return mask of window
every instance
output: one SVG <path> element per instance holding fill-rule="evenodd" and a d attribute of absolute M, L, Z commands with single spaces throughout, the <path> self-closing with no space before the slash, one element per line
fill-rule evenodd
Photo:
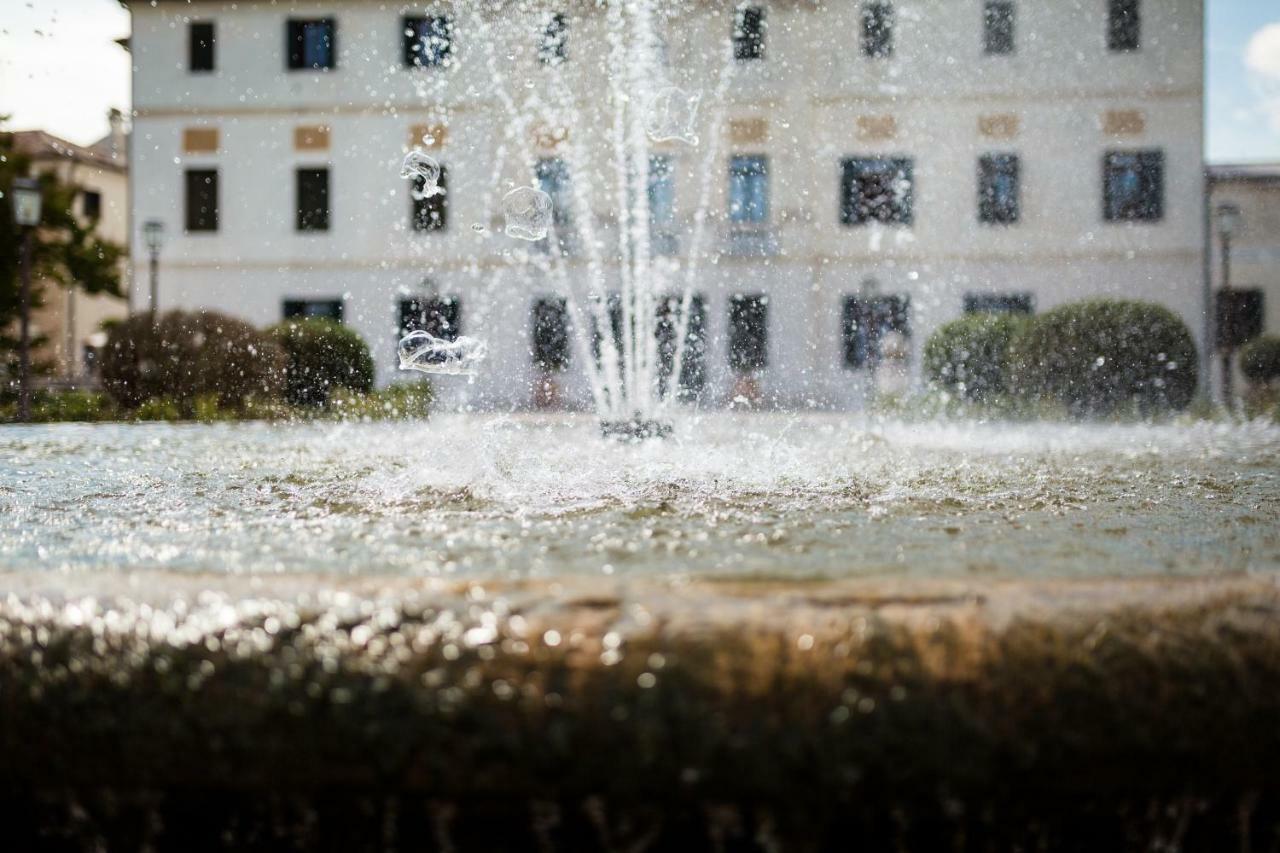
<path fill-rule="evenodd" d="M 343 322 L 343 303 L 341 299 L 321 300 L 299 299 L 286 299 L 283 304 L 283 319 L 325 318 L 338 322 Z"/>
<path fill-rule="evenodd" d="M 677 240 L 673 230 L 675 222 L 674 197 L 674 179 L 670 156 L 656 155 L 650 158 L 647 190 L 648 196 L 651 240 L 654 254 L 661 255 L 674 255 L 677 250 Z"/>
<path fill-rule="evenodd" d="M 298 231 L 329 231 L 330 210 L 329 203 L 329 170 L 325 168 L 303 168 L 296 171 L 296 227 Z"/>
<path fill-rule="evenodd" d="M 984 6 L 984 52 L 988 55 L 1002 55 L 1014 53 L 1014 36 L 1015 12 L 1012 0 L 987 0 Z"/>
<path fill-rule="evenodd" d="M 913 161 L 908 158 L 846 158 L 842 165 L 841 223 L 847 226 L 859 225 L 874 221 L 889 224 L 911 225 L 913 218 Z"/>
<path fill-rule="evenodd" d="M 984 223 L 995 224 L 1015 224 L 1019 218 L 1019 157 L 1014 154 L 985 154 L 979 158 L 978 171 L 978 206 L 979 220 Z"/>
<path fill-rule="evenodd" d="M 729 365 L 735 372 L 742 373 L 754 372 L 766 368 L 768 361 L 768 297 L 764 295 L 739 295 L 731 297 L 729 309 Z"/>
<path fill-rule="evenodd" d="M 189 26 L 189 72 L 210 72 L 215 70 L 215 25 L 211 22 L 192 22 Z"/>
<path fill-rule="evenodd" d="M 850 296 L 845 298 L 842 315 L 842 328 L 844 348 L 844 361 L 847 368 L 856 369 L 879 364 L 885 349 L 884 344 L 893 336 L 910 338 L 909 307 L 909 297 L 904 295 L 886 295 L 882 296 Z"/>
<path fill-rule="evenodd" d="M 101 201 L 102 197 L 100 192 L 86 190 L 81 193 L 81 198 L 82 214 L 86 219 L 93 220 L 101 219 Z"/>
<path fill-rule="evenodd" d="M 685 349 L 682 362 L 677 396 L 682 399 L 696 398 L 704 389 L 706 381 L 705 364 L 706 343 L 705 334 L 705 298 L 699 294 L 692 294 L 690 298 L 688 323 L 686 328 Z M 680 320 L 680 311 L 683 295 L 675 294 L 659 301 L 657 309 L 658 316 L 655 332 L 658 343 L 660 393 L 665 393 L 671 375 L 675 367 L 676 346 Z"/>
<path fill-rule="evenodd" d="M 967 314 L 1031 314 L 1034 310 L 1034 296 L 1029 292 L 1014 292 L 1012 293 L 966 293 L 963 298 L 963 311 Z"/>
<path fill-rule="evenodd" d="M 1233 288 L 1229 290 L 1220 289 L 1216 292 L 1214 344 L 1218 347 L 1238 347 L 1262 334 L 1264 328 L 1265 306 L 1263 290 L 1257 289 L 1245 289 Z"/>
<path fill-rule="evenodd" d="M 744 6 L 737 9 L 735 14 L 733 35 L 734 55 L 736 60 L 759 60 L 764 58 L 764 44 L 765 10 L 760 6 Z"/>
<path fill-rule="evenodd" d="M 427 297 L 403 299 L 399 301 L 399 327 L 401 336 L 414 331 L 424 331 L 436 338 L 453 341 L 460 335 L 461 301 L 456 297 L 431 296 Z"/>
<path fill-rule="evenodd" d="M 539 47 L 539 61 L 545 65 L 556 66 L 567 59 L 567 19 L 563 13 L 555 13 L 550 16 L 544 30 L 542 40 Z"/>
<path fill-rule="evenodd" d="M 1159 221 L 1163 215 L 1163 152 L 1156 150 L 1123 152 L 1108 152 L 1104 159 L 1104 218 L 1108 221 Z"/>
<path fill-rule="evenodd" d="M 309 20 L 289 19 L 287 27 L 287 46 L 288 68 L 292 70 L 331 69 L 336 67 L 336 52 L 335 47 L 336 25 L 333 18 Z"/>
<path fill-rule="evenodd" d="M 430 196 L 424 196 L 425 178 L 417 175 L 411 182 L 411 224 L 414 231 L 440 231 L 446 229 L 448 217 L 447 168 L 441 164 L 437 185 L 437 192 Z"/>
<path fill-rule="evenodd" d="M 1140 46 L 1140 25 L 1139 0 L 1108 0 L 1108 30 L 1107 41 L 1109 50 L 1116 52 L 1125 52 L 1138 50 Z"/>
<path fill-rule="evenodd" d="M 557 371 L 566 368 L 569 362 L 569 337 L 566 299 L 559 297 L 544 297 L 534 301 L 532 315 L 532 348 L 531 353 L 534 365 L 542 371 Z"/>
<path fill-rule="evenodd" d="M 190 232 L 212 232 L 218 230 L 218 172 L 214 170 L 186 170 L 185 175 L 185 231 Z"/>
<path fill-rule="evenodd" d="M 735 224 L 760 224 L 767 221 L 769 212 L 768 167 L 767 157 L 763 155 L 739 155 L 731 158 L 729 172 L 729 220 Z"/>
<path fill-rule="evenodd" d="M 563 254 L 568 254 L 572 247 L 571 187 L 567 165 L 560 158 L 543 158 L 536 163 L 536 173 L 539 183 L 539 188 L 550 196 L 553 205 L 552 220 L 555 230 L 555 237 Z M 549 247 L 549 239 L 542 244 Z"/>
<path fill-rule="evenodd" d="M 407 67 L 447 67 L 452 63 L 453 29 L 452 20 L 446 16 L 423 17 L 419 16 L 408 16 L 404 18 L 403 61 Z"/>
<path fill-rule="evenodd" d="M 861 44 L 863 55 L 874 58 L 887 58 L 892 56 L 894 47 L 893 38 L 893 27 L 894 19 L 892 6 L 888 3 L 869 3 L 863 7 L 861 18 Z"/>

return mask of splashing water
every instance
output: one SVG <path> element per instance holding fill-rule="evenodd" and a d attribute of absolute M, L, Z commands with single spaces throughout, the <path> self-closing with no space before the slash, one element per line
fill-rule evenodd
<path fill-rule="evenodd" d="M 537 241 L 547 238 L 551 227 L 553 215 L 553 204 L 549 195 L 543 191 L 528 187 L 518 187 L 505 195 L 502 204 L 505 221 L 505 233 L 509 236 L 528 241 Z"/>
<path fill-rule="evenodd" d="M 405 179 L 422 179 L 422 186 L 413 191 L 416 198 L 427 198 L 443 194 L 444 190 L 439 185 L 441 170 L 440 164 L 433 158 L 418 150 L 408 152 L 402 164 L 400 176 Z"/>
<path fill-rule="evenodd" d="M 677 87 L 668 87 L 659 91 L 649 102 L 646 120 L 646 131 L 650 139 L 656 142 L 679 141 L 694 145 L 698 145 L 698 138 L 693 131 L 697 112 L 701 99 L 701 92 L 687 92 Z"/>
<path fill-rule="evenodd" d="M 400 368 L 431 374 L 475 376 L 479 363 L 487 356 L 487 345 L 483 340 L 461 336 L 452 341 L 435 337 L 424 331 L 419 330 L 410 333 L 400 340 L 398 348 Z"/>

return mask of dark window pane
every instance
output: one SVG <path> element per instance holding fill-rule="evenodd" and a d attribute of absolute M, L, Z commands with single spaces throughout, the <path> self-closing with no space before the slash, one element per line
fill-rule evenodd
<path fill-rule="evenodd" d="M 214 170 L 187 170 L 185 174 L 185 227 L 188 232 L 216 231 L 218 227 L 218 172 Z"/>
<path fill-rule="evenodd" d="M 557 296 L 537 299 L 533 304 L 532 319 L 532 356 L 534 365 L 545 371 L 557 371 L 566 368 L 569 362 L 569 336 L 566 300 Z"/>
<path fill-rule="evenodd" d="M 81 196 L 82 200 L 82 214 L 86 219 L 93 220 L 98 220 L 101 216 L 101 193 L 94 191 L 84 191 Z"/>
<path fill-rule="evenodd" d="M 551 197 L 553 208 L 553 224 L 555 228 L 555 236 L 560 252 L 567 255 L 571 253 L 574 245 L 571 186 L 568 168 L 564 161 L 558 158 L 545 158 L 538 161 L 535 167 L 540 189 Z M 549 250 L 551 245 L 550 238 L 539 243 L 544 250 Z"/>
<path fill-rule="evenodd" d="M 446 67 L 452 63 L 453 33 L 453 22 L 448 16 L 418 17 L 404 17 L 404 65 L 412 67 Z"/>
<path fill-rule="evenodd" d="M 887 335 L 893 333 L 909 338 L 911 334 L 909 314 L 909 296 L 888 295 L 884 296 L 851 296 L 845 298 L 842 314 L 842 326 L 845 366 L 855 369 L 878 364 L 881 358 L 882 344 Z"/>
<path fill-rule="evenodd" d="M 737 60 L 756 60 L 764 58 L 765 9 L 759 6 L 748 6 L 737 9 L 735 16 L 733 33 L 734 55 Z"/>
<path fill-rule="evenodd" d="M 1140 23 L 1139 0 L 1109 0 L 1108 15 L 1108 48 L 1112 51 L 1134 51 L 1140 47 Z"/>
<path fill-rule="evenodd" d="M 848 158 L 843 161 L 842 170 L 841 223 L 848 226 L 874 222 L 909 225 L 913 220 L 913 161 L 909 158 Z"/>
<path fill-rule="evenodd" d="M 1264 292 L 1259 289 L 1234 289 L 1228 290 L 1219 290 L 1216 295 L 1215 305 L 1216 309 L 1215 345 L 1220 348 L 1227 347 L 1236 348 L 1262 334 L 1264 327 Z"/>
<path fill-rule="evenodd" d="M 769 211 L 768 160 L 765 155 L 741 155 L 730 158 L 729 218 L 732 223 L 762 223 L 767 221 Z"/>
<path fill-rule="evenodd" d="M 327 19 L 301 20 L 292 19 L 288 21 L 286 34 L 288 58 L 288 69 L 330 69 L 336 67 L 336 24 L 333 18 Z"/>
<path fill-rule="evenodd" d="M 764 295 L 736 295 L 731 298 L 729 316 L 729 365 L 735 371 L 741 373 L 757 371 L 766 367 L 768 362 L 768 297 Z"/>
<path fill-rule="evenodd" d="M 324 318 L 342 322 L 343 318 L 343 304 L 341 300 L 315 300 L 292 299 L 283 301 L 283 319 L 306 318 Z"/>
<path fill-rule="evenodd" d="M 558 65 L 567 58 L 567 19 L 562 13 L 555 13 L 550 18 L 544 30 L 542 40 L 539 46 L 539 61 L 546 65 Z"/>
<path fill-rule="evenodd" d="M 862 29 L 861 38 L 861 45 L 864 55 L 876 58 L 886 58 L 892 56 L 894 47 L 893 34 L 894 14 L 890 3 L 871 3 L 863 6 L 861 20 Z"/>
<path fill-rule="evenodd" d="M 298 231 L 328 231 L 330 216 L 329 197 L 329 170 L 323 169 L 298 169 L 296 174 L 297 196 L 296 226 Z"/>
<path fill-rule="evenodd" d="M 1163 217 L 1163 152 L 1156 150 L 1145 151 L 1109 152 L 1104 157 L 1104 216 L 1107 221 L 1157 221 Z"/>
<path fill-rule="evenodd" d="M 215 25 L 211 22 L 194 22 L 189 25 L 189 70 L 193 72 L 213 71 L 215 67 Z"/>
<path fill-rule="evenodd" d="M 693 293 L 690 298 L 685 349 L 682 361 L 678 396 L 683 399 L 694 398 L 702 392 L 706 383 L 705 360 L 706 348 L 705 321 L 706 313 L 704 296 Z M 655 331 L 658 342 L 660 392 L 665 394 L 671 374 L 674 370 L 682 300 L 682 295 L 672 295 L 659 301 L 657 324 Z"/>
<path fill-rule="evenodd" d="M 963 299 L 963 309 L 966 314 L 988 313 L 997 314 L 1007 313 L 1012 314 L 1032 314 L 1034 309 L 1034 296 L 1028 292 L 1016 293 L 966 293 Z"/>
<path fill-rule="evenodd" d="M 979 194 L 978 205 L 980 222 L 993 224 L 1012 224 L 1019 220 L 1019 158 L 1013 154 L 986 154 L 979 159 Z"/>
<path fill-rule="evenodd" d="M 424 331 L 436 338 L 452 341 L 457 339 L 461 332 L 461 313 L 460 300 L 456 297 L 431 296 L 401 300 L 399 304 L 399 326 L 401 336 L 413 331 Z"/>
<path fill-rule="evenodd" d="M 410 194 L 412 203 L 411 224 L 414 231 L 437 231 L 446 229 L 448 217 L 447 169 L 442 164 L 437 184 L 437 192 L 430 196 L 424 196 L 425 179 L 419 175 L 412 180 Z"/>
<path fill-rule="evenodd" d="M 1014 49 L 1014 6 L 1012 0 L 987 0 L 984 7 L 984 52 L 990 55 L 1011 54 Z"/>

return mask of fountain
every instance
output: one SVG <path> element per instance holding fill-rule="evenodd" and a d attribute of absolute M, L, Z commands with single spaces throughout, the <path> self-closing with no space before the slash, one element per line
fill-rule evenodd
<path fill-rule="evenodd" d="M 507 237 L 540 244 L 543 250 L 529 255 L 526 262 L 547 273 L 565 302 L 603 436 L 630 441 L 669 437 L 690 340 L 694 285 L 705 250 L 711 179 L 717 160 L 724 100 L 735 66 L 726 49 L 712 101 L 709 141 L 702 153 L 700 192 L 682 266 L 685 272 L 680 289 L 671 297 L 659 286 L 657 240 L 651 229 L 650 169 L 653 143 L 699 144 L 694 130 L 702 94 L 662 85 L 655 0 L 636 0 L 603 7 L 608 43 L 606 85 L 609 120 L 601 139 L 612 153 L 612 181 L 604 181 L 596 198 L 591 190 L 598 184 L 582 179 L 588 173 L 586 143 L 591 124 L 576 104 L 582 93 L 570 92 L 554 61 L 541 82 L 526 80 L 526 101 L 519 105 L 512 93 L 521 89 L 497 54 L 499 43 L 484 4 L 468 5 L 464 25 L 480 45 L 491 93 L 501 106 L 507 131 L 494 168 L 501 169 L 508 153 L 531 184 L 506 191 L 501 201 Z M 580 240 L 565 233 L 569 225 L 558 222 L 552 198 L 543 190 L 530 130 L 536 120 L 560 128 L 570 173 L 575 175 L 566 219 L 581 226 Z M 405 159 L 402 175 L 423 177 L 430 193 L 440 166 L 422 152 L 413 149 Z M 562 247 L 571 239 L 587 254 L 585 267 L 571 270 Z M 613 245 L 596 226 L 597 209 L 608 208 L 608 219 L 616 223 Z M 608 277 L 616 268 L 621 292 L 609 294 Z"/>

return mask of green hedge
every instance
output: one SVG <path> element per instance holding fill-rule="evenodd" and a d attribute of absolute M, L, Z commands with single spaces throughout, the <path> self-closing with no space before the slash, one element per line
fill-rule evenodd
<path fill-rule="evenodd" d="M 1280 378 L 1280 336 L 1269 335 L 1256 338 L 1245 345 L 1240 352 L 1240 367 L 1245 377 L 1253 384 L 1262 385 L 1270 384 Z"/>
<path fill-rule="evenodd" d="M 296 320 L 287 320 L 268 330 L 287 355 L 284 388 L 286 399 L 294 405 L 323 405 L 335 389 L 342 388 L 361 393 L 371 392 L 374 381 L 374 363 L 367 345 L 357 333 L 334 321 L 322 317 Z"/>
<path fill-rule="evenodd" d="M 990 400 L 1010 391 L 1010 347 L 1014 339 L 1027 325 L 1027 318 L 1009 314 L 972 314 L 946 324 L 930 335 L 924 350 L 924 369 L 928 378 L 972 401 Z"/>
<path fill-rule="evenodd" d="M 1025 331 L 1014 339 L 1009 353 L 1018 368 L 1014 387 L 1018 395 L 1061 403 L 1071 414 L 1103 416 L 1128 412 L 1146 415 L 1187 407 L 1196 389 L 1197 355 L 1191 332 L 1179 317 L 1159 304 L 1127 300 L 1095 299 L 1060 306 L 1035 318 Z"/>
<path fill-rule="evenodd" d="M 152 400 L 164 400 L 186 417 L 194 416 L 197 398 L 215 397 L 219 406 L 239 409 L 254 396 L 271 397 L 278 392 L 285 365 L 285 354 L 270 336 L 237 319 L 212 311 L 171 311 L 154 318 L 149 314 L 138 314 L 117 324 L 109 331 L 101 362 L 103 388 L 123 407 L 135 410 Z"/>

